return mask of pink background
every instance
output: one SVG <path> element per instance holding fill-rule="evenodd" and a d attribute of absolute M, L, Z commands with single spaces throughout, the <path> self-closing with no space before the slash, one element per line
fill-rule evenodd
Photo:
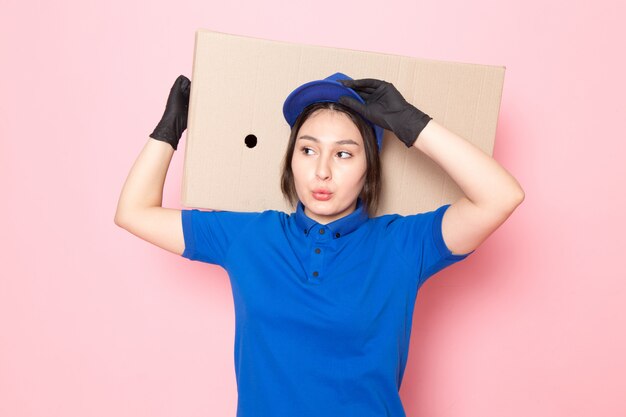
<path fill-rule="evenodd" d="M 161 116 L 171 84 L 180 73 L 191 77 L 195 29 L 202 28 L 261 38 L 507 67 L 494 157 L 521 182 L 527 198 L 510 219 L 468 259 L 441 272 L 424 286 L 417 299 L 409 359 L 401 394 L 409 417 L 626 416 L 626 274 L 624 270 L 625 154 L 624 7 L 620 1 L 397 1 L 343 4 L 333 1 L 299 2 L 144 2 L 25 2 L 2 0 L 0 23 L 0 189 L 3 197 L 0 211 L 0 416 L 38 417 L 105 416 L 235 416 L 236 390 L 233 359 L 234 311 L 229 280 L 222 268 L 184 259 L 141 240 L 112 223 L 119 194 L 131 166 Z M 164 207 L 179 208 L 184 143 L 184 136 L 165 183 Z"/>

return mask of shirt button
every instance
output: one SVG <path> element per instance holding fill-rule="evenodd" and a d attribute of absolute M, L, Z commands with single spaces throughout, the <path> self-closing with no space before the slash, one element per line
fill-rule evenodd
<path fill-rule="evenodd" d="M 314 271 L 313 274 L 314 277 L 318 277 L 319 274 L 318 271 Z"/>
<path fill-rule="evenodd" d="M 318 248 L 316 248 L 315 251 L 316 254 L 318 254 L 322 251 Z"/>
<path fill-rule="evenodd" d="M 307 231 L 308 230 L 304 229 L 304 234 L 307 235 Z"/>
<path fill-rule="evenodd" d="M 324 234 L 325 232 L 325 230 L 324 229 L 320 229 L 319 232 L 320 234 Z"/>
<path fill-rule="evenodd" d="M 337 238 L 341 237 L 340 236 L 340 233 L 336 233 L 335 236 Z"/>

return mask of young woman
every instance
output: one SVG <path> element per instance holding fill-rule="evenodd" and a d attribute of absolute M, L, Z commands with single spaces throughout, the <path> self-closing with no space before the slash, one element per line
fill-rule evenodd
<path fill-rule="evenodd" d="M 120 196 L 115 223 L 143 239 L 190 259 L 221 265 L 229 274 L 235 306 L 236 322 L 234 356 L 238 393 L 237 417 L 322 416 L 357 417 L 405 416 L 399 393 L 407 358 L 415 296 L 425 280 L 440 270 L 467 257 L 508 218 L 525 196 L 517 181 L 493 159 L 404 100 L 392 83 L 373 79 L 354 80 L 338 72 L 329 77 L 300 86 L 288 96 L 282 112 L 292 129 L 284 160 L 281 187 L 284 195 L 297 209 L 291 214 L 278 211 L 251 212 L 176 210 L 161 207 L 164 179 L 173 153 L 186 126 L 190 81 L 181 75 L 172 87 L 163 117 L 133 167 Z M 380 192 L 380 151 L 383 128 L 391 130 L 407 147 L 414 146 L 434 160 L 459 184 L 465 196 L 434 211 L 405 216 L 395 214 L 373 217 Z"/>

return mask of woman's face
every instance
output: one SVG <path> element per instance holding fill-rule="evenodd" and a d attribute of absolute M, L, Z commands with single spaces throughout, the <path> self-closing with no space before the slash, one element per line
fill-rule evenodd
<path fill-rule="evenodd" d="M 302 124 L 297 136 L 291 166 L 293 172 L 296 192 L 305 209 L 306 215 L 323 225 L 345 216 L 354 211 L 357 199 L 365 183 L 367 165 L 363 139 L 356 125 L 344 113 L 323 109 L 315 112 Z"/>

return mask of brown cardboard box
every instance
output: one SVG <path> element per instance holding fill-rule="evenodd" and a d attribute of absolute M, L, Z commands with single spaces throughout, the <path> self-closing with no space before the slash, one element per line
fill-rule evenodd
<path fill-rule="evenodd" d="M 438 61 L 380 53 L 297 44 L 239 36 L 200 29 L 196 34 L 182 190 L 182 205 L 192 208 L 240 211 L 260 211 L 272 209 L 290 213 L 294 211 L 284 199 L 280 190 L 280 167 L 291 129 L 283 117 L 282 106 L 289 93 L 303 83 L 324 78 L 336 72 L 344 73 L 354 79 L 375 78 L 393 83 L 407 101 L 414 105 L 450 130 L 466 139 L 488 154 L 492 155 L 504 78 L 505 67 Z M 435 162 L 415 148 L 407 148 L 389 131 L 385 131 L 381 156 L 383 187 L 378 215 L 396 213 L 405 215 L 433 210 L 462 196 L 462 192 L 454 182 Z M 256 146 L 246 146 L 246 137 L 256 136 Z"/>

